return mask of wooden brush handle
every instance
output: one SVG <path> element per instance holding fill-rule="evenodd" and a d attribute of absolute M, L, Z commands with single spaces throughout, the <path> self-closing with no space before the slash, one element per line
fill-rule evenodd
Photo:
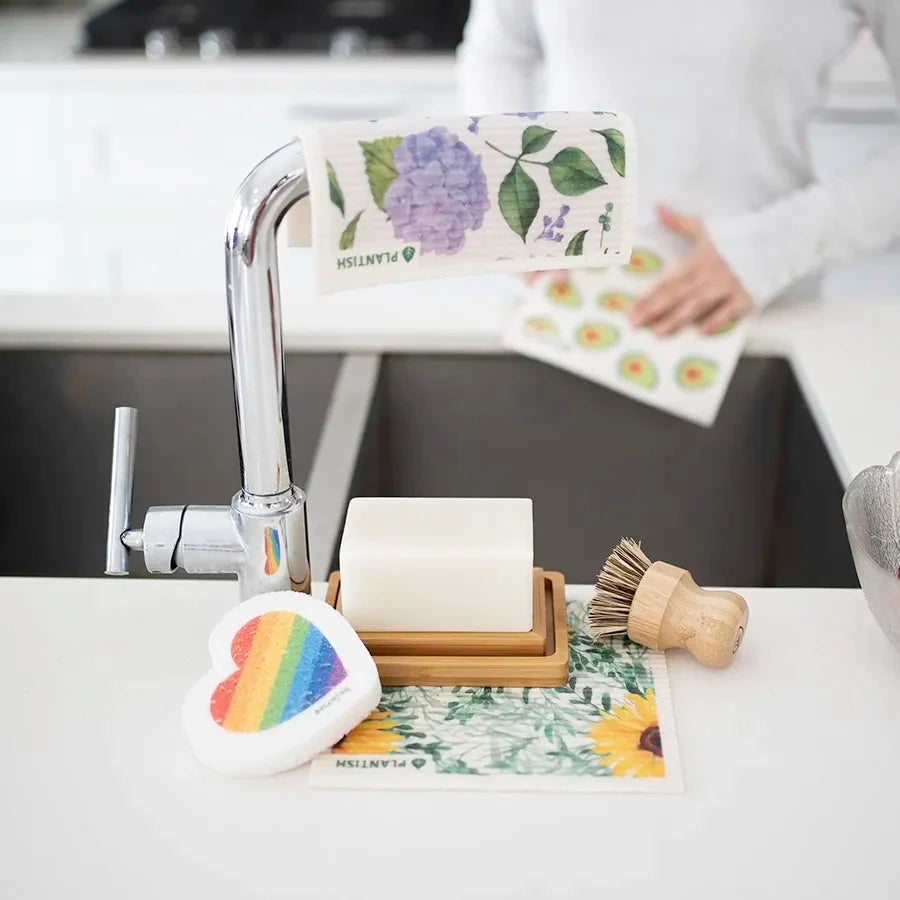
<path fill-rule="evenodd" d="M 686 648 L 699 661 L 711 667 L 723 667 L 729 664 L 740 646 L 747 627 L 749 613 L 744 597 L 729 591 L 712 591 L 699 588 L 687 571 L 663 562 L 655 562 L 650 566 L 640 583 L 628 619 L 628 635 L 631 639 L 652 649 Z"/>

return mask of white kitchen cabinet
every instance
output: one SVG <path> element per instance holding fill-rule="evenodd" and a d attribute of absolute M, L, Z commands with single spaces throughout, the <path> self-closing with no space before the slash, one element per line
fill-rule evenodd
<path fill-rule="evenodd" d="M 197 210 L 190 216 L 175 214 L 166 217 L 152 211 L 140 218 L 113 216 L 83 222 L 72 237 L 72 291 L 78 293 L 146 296 L 159 294 L 224 293 L 224 212 Z"/>
<path fill-rule="evenodd" d="M 228 62 L 217 66 L 188 61 L 156 65 L 139 60 L 0 67 L 0 121 L 13 124 L 0 143 L 0 170 L 5 175 L 0 197 L 0 220 L 8 223 L 9 236 L 0 250 L 0 292 L 48 292 L 146 294 L 223 291 L 222 245 L 226 215 L 238 184 L 258 161 L 311 124 L 326 121 L 454 111 L 457 102 L 451 59 L 423 61 L 378 61 Z M 33 224 L 26 228 L 13 225 L 25 215 Z"/>
<path fill-rule="evenodd" d="M 226 208 L 240 181 L 260 159 L 294 137 L 303 127 L 323 121 L 406 113 L 424 100 L 397 92 L 387 92 L 384 96 L 345 94 L 335 91 L 317 94 L 315 100 L 299 100 L 296 94 L 284 91 L 201 91 L 184 93 L 154 92 L 145 88 L 131 93 L 74 93 L 64 98 L 61 118 L 64 130 L 73 143 L 70 165 L 85 176 L 72 179 L 70 199 L 77 208 L 123 213 Z"/>
<path fill-rule="evenodd" d="M 71 249 L 66 221 L 59 217 L 49 217 L 45 219 L 27 219 L 23 216 L 0 215 L 0 293 L 37 294 L 57 294 L 71 291 Z"/>
<path fill-rule="evenodd" d="M 156 92 L 143 88 L 138 91 L 103 93 L 73 93 L 63 97 L 62 125 L 73 141 L 71 164 L 80 177 L 73 179 L 69 196 L 75 209 L 136 217 L 149 213 L 183 213 L 195 210 L 227 209 L 229 198 L 250 168 L 263 156 L 291 138 L 293 130 L 289 114 L 290 94 L 248 94 L 206 91 L 186 93 Z"/>
<path fill-rule="evenodd" d="M 0 85 L 0 214 L 5 220 L 11 213 L 34 215 L 59 208 L 65 185 L 64 171 L 68 166 L 66 155 L 69 144 L 68 138 L 59 128 L 59 98 L 41 91 L 5 90 Z"/>
<path fill-rule="evenodd" d="M 77 221 L 72 227 L 62 215 L 43 221 L 20 221 L 0 224 L 0 304 L 3 294 L 110 294 L 135 297 L 162 294 L 178 295 L 224 293 L 224 215 L 208 214 L 181 219 L 168 219 L 150 215 L 138 220 Z"/>

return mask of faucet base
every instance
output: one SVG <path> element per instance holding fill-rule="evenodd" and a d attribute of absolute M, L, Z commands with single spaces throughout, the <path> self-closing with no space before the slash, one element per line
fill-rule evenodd
<path fill-rule="evenodd" d="M 309 593 L 311 584 L 309 563 L 306 497 L 301 489 L 294 487 L 275 498 L 252 497 L 239 491 L 228 506 L 151 507 L 146 516 L 143 531 L 127 531 L 121 538 L 128 549 L 143 549 L 147 571 L 156 574 L 170 574 L 180 567 L 190 574 L 234 573 L 238 576 L 240 601 L 264 593 L 291 590 Z"/>
<path fill-rule="evenodd" d="M 276 498 L 260 498 L 238 493 L 232 500 L 231 510 L 243 551 L 238 571 L 241 601 L 262 593 L 291 590 L 309 593 L 311 585 L 309 561 L 306 498 L 304 491 L 293 485 L 290 490 Z"/>

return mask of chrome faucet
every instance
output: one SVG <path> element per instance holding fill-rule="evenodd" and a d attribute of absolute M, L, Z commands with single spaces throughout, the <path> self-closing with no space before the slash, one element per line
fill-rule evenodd
<path fill-rule="evenodd" d="M 171 573 L 179 566 L 191 573 L 235 573 L 238 577 L 241 601 L 259 593 L 290 589 L 309 591 L 310 574 L 305 494 L 292 483 L 291 460 L 275 232 L 289 207 L 309 193 L 305 161 L 300 145 L 296 140 L 264 159 L 241 184 L 228 219 L 225 245 L 228 317 L 242 485 L 229 506 L 173 506 L 149 508 L 141 529 L 131 529 L 130 514 L 137 429 L 137 410 L 125 406 L 116 410 L 105 574 L 126 575 L 130 551 L 143 550 L 146 568 L 153 573 Z"/>

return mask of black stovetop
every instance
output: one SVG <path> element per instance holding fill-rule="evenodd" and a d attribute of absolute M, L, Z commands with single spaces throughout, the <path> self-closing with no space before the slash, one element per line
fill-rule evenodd
<path fill-rule="evenodd" d="M 150 0 L 126 0 L 90 18 L 85 25 L 84 46 L 85 50 L 143 50 L 147 33 L 162 29 L 174 35 L 184 51 L 195 49 L 199 35 L 210 30 L 227 31 L 237 51 L 281 50 L 318 52 L 330 49 L 336 34 L 351 33 L 356 51 L 400 51 L 453 50 L 460 40 L 470 0 L 440 0 L 433 2 L 418 0 L 327 0 L 320 2 L 305 0 L 234 0 L 230 2 L 154 2 Z"/>

